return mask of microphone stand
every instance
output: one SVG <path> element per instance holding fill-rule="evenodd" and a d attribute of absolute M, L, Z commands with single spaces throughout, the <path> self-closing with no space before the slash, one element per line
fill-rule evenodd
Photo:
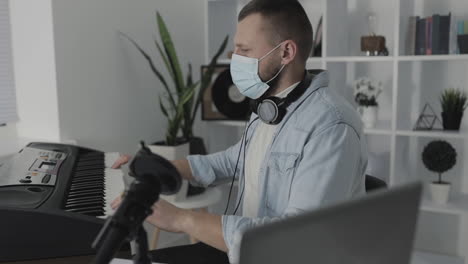
<path fill-rule="evenodd" d="M 136 202 L 134 195 L 141 195 L 145 190 L 138 187 L 142 187 L 141 183 L 137 183 L 130 188 L 127 196 L 123 199 L 122 203 L 113 216 L 109 217 L 93 243 L 92 247 L 98 250 L 93 263 L 98 264 L 110 263 L 118 249 L 126 242 L 134 241 L 136 249 L 136 253 L 133 257 L 133 264 L 151 264 L 151 258 L 148 245 L 147 234 L 142 225 L 147 216 L 152 215 L 152 209 L 144 207 Z M 153 192 L 157 193 L 157 197 L 156 202 L 159 198 L 159 188 L 156 188 Z M 136 215 L 135 212 L 141 212 Z"/>
<path fill-rule="evenodd" d="M 149 251 L 147 237 L 146 233 L 142 225 L 146 218 L 152 214 L 152 205 L 159 200 L 159 195 L 164 194 L 168 195 L 176 193 L 180 189 L 181 183 L 181 177 L 176 168 L 167 160 L 158 155 L 152 153 L 142 140 L 140 149 L 130 164 L 130 176 L 134 176 L 135 178 L 114 215 L 108 218 L 91 246 L 98 251 L 97 252 L 94 263 L 99 264 L 106 264 L 111 261 L 124 242 L 134 241 L 136 248 L 136 254 L 133 258 L 134 264 L 151 264 L 151 258 Z"/>
<path fill-rule="evenodd" d="M 141 225 L 138 230 L 137 232 L 136 239 L 134 239 L 135 249 L 136 247 L 136 253 L 133 257 L 133 263 L 136 264 L 151 264 L 151 257 L 149 253 L 149 250 L 147 238 L 147 234 L 142 225 Z"/>

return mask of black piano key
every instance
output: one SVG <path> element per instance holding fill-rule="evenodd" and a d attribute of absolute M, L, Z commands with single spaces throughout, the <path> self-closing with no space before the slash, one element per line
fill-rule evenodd
<path fill-rule="evenodd" d="M 77 190 L 82 189 L 91 188 L 95 186 L 97 187 L 97 186 L 101 187 L 105 186 L 104 182 L 102 181 L 87 181 L 85 182 L 78 182 L 73 185 L 71 185 L 69 190 Z"/>
<path fill-rule="evenodd" d="M 105 167 L 103 166 L 105 165 L 100 166 L 96 165 L 92 166 L 88 166 L 78 167 L 75 168 L 75 174 L 85 173 L 85 172 L 89 171 L 93 171 L 95 170 L 103 172 Z"/>
<path fill-rule="evenodd" d="M 79 197 L 96 196 L 101 196 L 101 197 L 105 195 L 105 191 L 101 191 L 97 190 L 99 191 L 91 191 L 79 192 L 69 193 L 69 195 L 68 197 L 72 198 Z"/>
<path fill-rule="evenodd" d="M 72 184 L 75 183 L 92 182 L 103 182 L 106 180 L 102 177 L 84 177 L 82 178 L 77 178 L 72 180 Z"/>
<path fill-rule="evenodd" d="M 87 203 L 82 203 L 70 204 L 66 205 L 66 209 L 74 209 L 85 208 L 96 207 L 103 208 L 103 203 L 101 202 L 85 202 Z"/>
<path fill-rule="evenodd" d="M 94 191 L 94 190 L 103 192 L 105 188 L 97 186 L 99 187 L 90 187 L 75 189 L 71 189 L 69 192 L 69 194 L 75 194 L 85 192 Z"/>
<path fill-rule="evenodd" d="M 104 212 L 104 209 L 100 206 L 88 206 L 90 207 L 76 208 L 67 209 L 67 211 L 72 212 L 82 212 L 91 211 Z"/>
<path fill-rule="evenodd" d="M 92 170 L 76 172 L 73 176 L 74 177 L 80 177 L 90 175 L 100 175 L 104 176 L 104 169 L 94 169 L 96 170 Z"/>
<path fill-rule="evenodd" d="M 77 166 L 75 170 L 77 172 L 89 170 L 100 169 L 104 169 L 105 167 L 103 163 L 99 164 L 93 164 Z"/>
<path fill-rule="evenodd" d="M 105 203 L 106 200 L 105 200 L 103 196 L 95 197 L 97 196 L 93 196 L 91 197 L 87 197 L 71 198 L 67 200 L 66 205 L 80 203 L 90 202 L 94 201 L 98 202 Z"/>
<path fill-rule="evenodd" d="M 88 158 L 97 158 L 101 157 L 104 158 L 105 154 L 102 152 L 87 152 L 89 153 L 81 154 L 79 158 L 79 159 Z"/>
<path fill-rule="evenodd" d="M 81 161 L 77 162 L 77 167 L 87 166 L 94 165 L 99 165 L 104 166 L 104 164 L 103 160 L 84 160 L 86 161 Z"/>
<path fill-rule="evenodd" d="M 80 198 L 72 200 L 69 200 L 67 201 L 65 206 L 68 206 L 76 204 L 90 203 L 94 202 L 98 202 L 102 204 L 104 204 L 106 200 L 101 197 L 93 197 L 91 198 L 86 199 L 84 198 Z"/>
<path fill-rule="evenodd" d="M 99 188 L 104 189 L 105 187 L 106 186 L 102 183 L 84 183 L 86 184 L 72 185 L 71 184 L 70 191 L 71 191 L 83 189 L 94 188 Z"/>

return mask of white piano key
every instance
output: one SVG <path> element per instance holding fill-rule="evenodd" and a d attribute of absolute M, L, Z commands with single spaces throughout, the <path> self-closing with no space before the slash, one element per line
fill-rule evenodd
<path fill-rule="evenodd" d="M 105 155 L 105 167 L 107 168 L 111 168 L 113 164 L 114 164 L 116 160 L 120 158 L 120 153 L 116 152 L 106 152 Z"/>
<path fill-rule="evenodd" d="M 113 200 L 122 194 L 125 190 L 125 186 L 123 178 L 124 174 L 120 169 L 114 169 L 106 168 L 104 172 L 105 182 L 105 194 L 104 198 L 106 202 L 105 208 L 105 217 L 112 215 L 114 211 L 110 205 Z"/>

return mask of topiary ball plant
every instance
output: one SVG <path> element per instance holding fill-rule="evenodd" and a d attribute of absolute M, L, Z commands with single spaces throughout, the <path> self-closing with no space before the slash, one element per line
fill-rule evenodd
<path fill-rule="evenodd" d="M 429 142 L 429 144 L 424 148 L 422 155 L 422 159 L 424 164 L 428 170 L 438 173 L 439 177 L 436 183 L 443 184 L 447 184 L 447 182 L 443 182 L 441 175 L 445 172 L 451 169 L 456 163 L 456 158 L 457 154 L 455 150 L 450 143 L 440 140 Z"/>

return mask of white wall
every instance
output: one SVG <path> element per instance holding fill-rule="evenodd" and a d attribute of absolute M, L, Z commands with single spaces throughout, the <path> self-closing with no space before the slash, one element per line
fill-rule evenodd
<path fill-rule="evenodd" d="M 118 30 L 130 35 L 153 55 L 157 55 L 152 36 L 157 34 L 155 10 L 159 10 L 169 27 L 183 66 L 185 71 L 188 60 L 195 66 L 195 78 L 199 77 L 199 67 L 204 61 L 204 10 L 203 1 L 183 0 L 141 0 L 137 1 L 119 0 L 52 0 L 53 8 L 58 90 L 60 117 L 60 132 L 63 139 L 76 139 L 78 144 L 109 151 L 118 151 L 132 153 L 136 150 L 137 142 L 142 139 L 150 142 L 163 139 L 166 125 L 165 119 L 160 112 L 157 97 L 163 89 L 159 82 L 150 70 L 145 60 L 128 41 L 118 35 Z M 156 60 L 156 65 L 161 65 L 161 60 Z"/>
<path fill-rule="evenodd" d="M 55 73 L 54 38 L 52 28 L 53 21 L 52 16 L 52 8 L 50 0 L 10 0 L 11 24 L 14 69 L 14 73 L 16 88 L 17 102 L 19 121 L 16 125 L 17 129 L 18 137 L 42 139 L 55 141 L 60 139 L 56 79 Z"/>

